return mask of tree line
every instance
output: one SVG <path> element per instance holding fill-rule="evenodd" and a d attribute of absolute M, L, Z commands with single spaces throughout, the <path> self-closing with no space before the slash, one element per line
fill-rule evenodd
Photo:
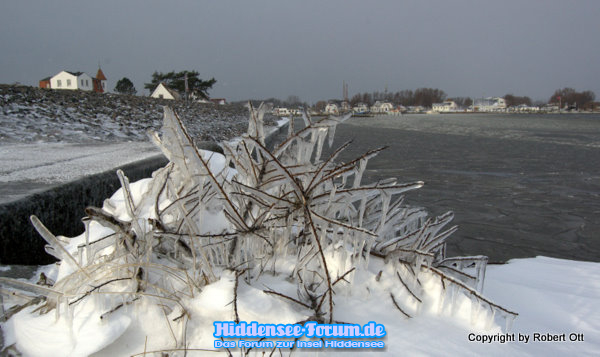
<path fill-rule="evenodd" d="M 397 105 L 430 107 L 435 103 L 440 103 L 446 100 L 453 100 L 459 107 L 466 108 L 473 104 L 473 99 L 468 97 L 448 97 L 443 90 L 431 88 L 420 88 L 415 90 L 405 90 L 394 92 L 381 92 L 377 91 L 369 93 L 368 92 L 355 94 L 349 101 L 351 106 L 355 106 L 359 103 L 363 103 L 371 106 L 377 101 L 386 101 Z M 571 106 L 575 106 L 581 108 L 588 108 L 593 105 L 595 98 L 595 93 L 590 90 L 579 92 L 571 88 L 563 88 L 555 91 L 548 101 L 548 103 L 559 103 L 559 98 L 563 106 L 567 103 Z M 532 106 L 535 102 L 528 96 L 518 96 L 510 93 L 503 96 L 506 102 L 507 107 L 522 105 Z M 318 101 L 317 106 L 323 106 L 328 102 L 322 101 Z"/>
<path fill-rule="evenodd" d="M 447 96 L 444 90 L 432 88 L 420 88 L 415 90 L 405 90 L 394 92 L 381 92 L 377 91 L 370 93 L 359 93 L 353 96 L 350 100 L 350 104 L 353 106 L 359 103 L 363 103 L 368 105 L 372 105 L 377 101 L 386 101 L 407 106 L 416 106 L 431 107 L 433 103 L 443 102 Z"/>

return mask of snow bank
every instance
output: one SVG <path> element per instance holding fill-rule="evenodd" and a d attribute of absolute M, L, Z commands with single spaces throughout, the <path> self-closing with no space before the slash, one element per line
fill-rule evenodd
<path fill-rule="evenodd" d="M 376 296 L 385 300 L 383 289 L 367 291 L 358 287 L 337 302 L 341 320 L 359 323 L 375 321 L 384 325 L 387 333 L 385 355 L 433 356 L 438 355 L 477 355 L 506 356 L 551 355 L 555 356 L 594 355 L 600 351 L 600 283 L 600 264 L 542 257 L 512 260 L 508 264 L 488 266 L 485 294 L 521 312 L 509 334 L 528 334 L 530 342 L 483 343 L 469 340 L 470 333 L 493 335 L 501 333 L 498 329 L 484 330 L 474 329 L 467 319 L 461 322 L 448 317 L 426 314 L 416 319 L 404 320 L 390 311 L 389 306 L 377 302 Z M 72 330 L 66 323 L 66 317 L 57 319 L 52 312 L 40 320 L 25 313 L 19 324 L 30 324 L 18 338 L 32 356 L 63 355 L 67 350 L 85 352 L 83 341 L 90 348 L 98 348 L 118 334 L 122 334 L 115 342 L 93 355 L 98 357 L 133 354 L 161 348 L 161 342 L 172 334 L 163 328 L 165 316 L 162 311 L 152 310 L 152 305 L 132 308 L 108 322 L 96 323 L 90 318 L 83 330 L 74 335 L 66 334 Z M 231 316 L 232 289 L 235 279 L 233 273 L 223 274 L 219 281 L 210 285 L 195 299 L 188 301 L 196 318 L 188 326 L 191 347 L 199 349 L 212 349 L 214 327 L 211 323 Z M 240 318 L 244 320 L 273 323 L 291 323 L 302 320 L 305 315 L 297 309 L 255 287 L 242 283 L 238 292 Z M 293 285 L 275 276 L 265 276 L 261 281 L 264 286 L 281 291 L 294 291 Z M 566 342 L 533 342 L 533 335 L 537 333 L 566 334 Z M 584 341 L 568 341 L 570 333 L 583 334 Z M 15 331 L 12 319 L 2 326 L 3 332 Z M 361 351 L 359 356 L 382 355 L 378 352 Z M 15 337 L 5 336 L 7 344 L 15 341 Z M 378 285 L 372 282 L 363 284 L 372 289 Z M 93 341 L 84 340 L 86 333 L 94 337 Z M 138 316 L 128 323 L 128 314 Z M 331 355 L 326 351 L 321 351 L 318 355 Z M 200 351 L 190 355 L 204 355 Z"/>

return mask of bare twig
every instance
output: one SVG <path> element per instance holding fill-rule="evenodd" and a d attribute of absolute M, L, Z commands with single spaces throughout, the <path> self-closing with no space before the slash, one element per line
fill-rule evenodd
<path fill-rule="evenodd" d="M 296 303 L 308 309 L 310 309 L 312 308 L 308 305 L 298 300 L 284 294 L 276 292 L 277 291 L 267 290 L 263 290 L 264 293 L 274 295 L 279 296 L 283 298 L 287 299 Z"/>
<path fill-rule="evenodd" d="M 408 318 L 411 318 L 411 316 L 404 311 L 398 304 L 393 294 L 390 291 L 390 296 L 395 307 L 404 315 Z"/>

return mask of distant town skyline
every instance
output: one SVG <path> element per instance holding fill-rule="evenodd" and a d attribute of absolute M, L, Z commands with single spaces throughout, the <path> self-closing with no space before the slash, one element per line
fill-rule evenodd
<path fill-rule="evenodd" d="M 149 95 L 143 84 L 150 82 L 153 71 L 198 70 L 202 79 L 216 78 L 217 82 L 209 94 L 232 101 L 248 99 L 285 98 L 294 95 L 307 102 L 343 98 L 343 82 L 348 84 L 349 97 L 357 93 L 387 90 L 391 92 L 425 87 L 442 89 L 451 97 L 478 97 L 501 96 L 509 93 L 546 101 L 557 88 L 571 87 L 579 91 L 588 90 L 600 95 L 600 49 L 597 36 L 600 31 L 600 1 L 565 2 L 556 0 L 487 2 L 460 0 L 449 2 L 443 0 L 399 2 L 386 0 L 375 2 L 353 1 L 307 1 L 285 2 L 260 0 L 251 2 L 233 1 L 177 1 L 166 3 L 150 1 L 117 1 L 89 2 L 33 0 L 3 3 L 0 15 L 0 83 L 15 83 L 37 86 L 39 80 L 65 70 L 96 73 L 99 65 L 108 79 L 107 86 L 111 92 L 120 78 L 127 77 L 132 80 L 139 94 Z"/>

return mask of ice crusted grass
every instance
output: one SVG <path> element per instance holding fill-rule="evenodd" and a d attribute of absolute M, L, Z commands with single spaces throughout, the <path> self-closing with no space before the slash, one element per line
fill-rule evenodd
<path fill-rule="evenodd" d="M 174 356 L 188 353 L 213 353 L 213 321 L 255 321 L 267 323 L 364 323 L 378 319 L 414 326 L 414 320 L 444 319 L 480 331 L 508 331 L 516 314 L 482 296 L 487 257 L 445 257 L 445 241 L 457 227 L 448 227 L 453 213 L 429 218 L 425 210 L 405 205 L 404 193 L 422 186 L 423 182 L 399 183 L 393 178 L 366 185 L 360 182 L 369 160 L 384 148 L 371 150 L 349 162 L 339 163 L 336 158 L 350 143 L 344 144 L 324 157 L 324 145 L 332 146 L 335 127 L 349 117 L 316 120 L 304 115 L 304 127 L 297 130 L 291 121 L 287 138 L 272 149 L 266 148 L 263 118 L 268 107 L 251 108 L 248 132 L 233 144 L 222 144 L 225 155 L 197 149 L 178 116 L 166 107 L 162 132 L 149 135 L 171 162 L 148 178 L 131 184 L 121 171 L 117 172 L 122 187 L 100 207 L 86 208 L 85 233 L 76 238 L 56 237 L 34 216 L 30 219 L 47 244 L 46 251 L 60 260 L 36 283 L 0 278 L 7 297 L 17 290 L 19 301 L 5 312 L 8 348 L 32 355 L 142 354 L 154 350 Z M 262 355 L 263 350 L 219 350 L 223 353 Z"/>

